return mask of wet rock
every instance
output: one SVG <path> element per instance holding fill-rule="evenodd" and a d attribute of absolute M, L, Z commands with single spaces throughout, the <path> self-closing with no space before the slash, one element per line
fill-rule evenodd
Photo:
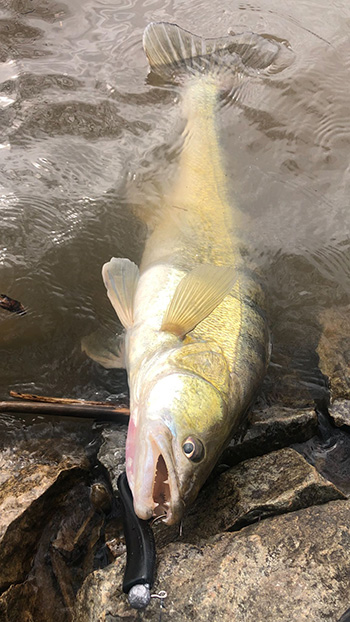
<path fill-rule="evenodd" d="M 222 474 L 208 489 L 203 491 L 197 503 L 189 511 L 183 525 L 183 534 L 189 533 L 191 540 L 216 534 L 222 531 L 239 529 L 248 524 L 269 516 L 288 512 L 338 499 L 347 498 L 335 486 L 326 480 L 293 449 L 287 448 L 245 461 Z"/>
<path fill-rule="evenodd" d="M 122 593 L 122 582 L 126 559 L 126 555 L 123 555 L 114 562 L 105 568 L 94 572 L 87 577 L 82 587 L 78 593 L 75 607 L 73 613 L 72 622 L 107 622 L 139 620 L 139 614 L 132 610 L 128 604 L 126 596 Z"/>
<path fill-rule="evenodd" d="M 334 401 L 329 409 L 329 413 L 333 419 L 336 426 L 340 427 L 344 425 L 350 427 L 350 400 L 334 400 Z"/>
<path fill-rule="evenodd" d="M 110 424 L 103 427 L 101 434 L 102 442 L 99 450 L 98 457 L 99 460 L 107 470 L 111 481 L 112 487 L 114 492 L 117 492 L 117 481 L 119 476 L 125 469 L 125 448 L 127 432 L 127 427 Z"/>
<path fill-rule="evenodd" d="M 234 440 L 225 451 L 221 459 L 222 463 L 232 465 L 251 457 L 263 455 L 264 453 L 284 447 L 296 442 L 300 442 L 308 439 L 314 435 L 317 429 L 317 416 L 314 409 L 295 409 L 276 405 L 262 409 L 256 409 L 251 412 L 249 416 L 249 426 L 242 440 L 237 443 Z"/>
<path fill-rule="evenodd" d="M 66 440 L 56 438 L 21 441 L 16 448 L 5 447 L 0 454 L 0 590 L 4 590 L 12 583 L 17 583 L 25 578 L 30 568 L 35 550 L 43 529 L 54 513 L 61 499 L 88 468 L 89 464 L 83 448 Z"/>
<path fill-rule="evenodd" d="M 349 602 L 350 548 L 350 501 L 334 501 L 326 504 L 270 518 L 244 528 L 238 532 L 220 534 L 196 545 L 180 542 L 172 543 L 159 553 L 158 577 L 154 590 L 167 590 L 165 617 L 173 622 L 227 620 L 238 622 L 256 622 L 262 620 L 285 622 L 338 622 Z M 77 602 L 73 618 L 74 622 L 115 622 L 139 620 L 139 614 L 129 607 L 125 596 L 120 593 L 124 559 L 120 558 L 112 565 L 89 576 L 78 594 Z M 155 620 L 159 609 L 158 603 L 152 603 L 143 615 L 143 620 Z"/>
<path fill-rule="evenodd" d="M 203 489 L 194 505 L 187 512 L 182 522 L 182 539 L 191 542 L 196 542 L 202 538 L 206 538 L 223 531 L 240 529 L 248 524 L 269 516 L 294 511 L 299 509 L 337 499 L 346 499 L 345 495 L 332 484 L 326 480 L 300 455 L 292 449 L 286 448 L 266 455 L 248 460 L 228 470 Z M 179 528 L 160 525 L 157 529 L 157 546 L 161 546 L 179 537 Z"/>
<path fill-rule="evenodd" d="M 329 379 L 331 396 L 333 400 L 338 399 L 350 399 L 350 306 L 339 307 L 327 309 L 321 313 L 320 318 L 323 330 L 318 346 L 317 350 L 319 357 L 319 366 L 321 370 Z"/>
<path fill-rule="evenodd" d="M 346 496 L 350 497 L 350 435 L 346 426 L 336 427 L 327 412 L 318 412 L 319 426 L 317 434 L 306 442 L 295 444 L 292 447 L 299 453 L 304 456 L 307 461 L 316 468 L 318 472 L 328 480 L 334 483 Z"/>
<path fill-rule="evenodd" d="M 70 622 L 72 609 L 75 603 L 75 594 L 87 576 L 101 565 L 106 565 L 116 557 L 107 547 L 106 537 L 108 528 L 108 537 L 116 539 L 117 529 L 99 507 L 97 512 L 91 501 L 91 488 L 85 481 L 79 481 L 66 493 L 57 497 L 54 514 L 47 516 L 48 520 L 41 532 L 39 541 L 32 559 L 30 571 L 23 582 L 9 587 L 0 597 L 0 622 L 18 622 L 23 620 L 43 622 Z"/>

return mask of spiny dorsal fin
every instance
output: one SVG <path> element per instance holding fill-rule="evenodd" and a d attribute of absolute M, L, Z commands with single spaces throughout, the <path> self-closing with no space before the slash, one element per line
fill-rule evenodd
<path fill-rule="evenodd" d="M 107 294 L 121 322 L 126 329 L 130 328 L 133 323 L 133 312 L 134 298 L 139 278 L 139 270 L 137 266 L 128 259 L 122 258 L 112 258 L 108 263 L 104 264 L 102 271 L 103 280 L 107 290 Z"/>
<path fill-rule="evenodd" d="M 210 265 L 200 265 L 195 268 L 181 280 L 175 291 L 173 298 L 165 314 L 161 328 L 161 330 L 169 332 L 181 337 L 192 330 L 214 310 L 231 291 L 236 280 L 232 266 L 227 267 Z"/>
<path fill-rule="evenodd" d="M 124 334 L 120 335 L 112 334 L 104 329 L 99 329 L 81 340 L 81 349 L 93 360 L 97 362 L 107 369 L 116 368 L 125 368 L 124 357 Z"/>

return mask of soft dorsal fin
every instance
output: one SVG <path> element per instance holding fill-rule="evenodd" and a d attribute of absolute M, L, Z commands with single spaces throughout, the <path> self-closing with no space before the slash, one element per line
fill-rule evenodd
<path fill-rule="evenodd" d="M 103 280 L 107 290 L 107 294 L 121 322 L 126 329 L 130 328 L 133 323 L 133 312 L 134 298 L 139 278 L 139 270 L 137 266 L 127 258 L 112 258 L 108 263 L 104 264 L 102 271 Z"/>
<path fill-rule="evenodd" d="M 99 329 L 81 340 L 81 349 L 93 360 L 97 362 L 107 369 L 116 368 L 125 368 L 124 355 L 124 334 L 120 335 L 111 334 L 110 332 L 105 329 Z"/>
<path fill-rule="evenodd" d="M 236 279 L 232 266 L 227 267 L 223 266 L 205 265 L 201 265 L 196 267 L 182 279 L 176 289 L 173 297 L 165 314 L 161 328 L 161 330 L 169 332 L 181 337 L 195 328 L 195 326 L 207 317 L 222 301 L 229 293 L 232 289 Z"/>

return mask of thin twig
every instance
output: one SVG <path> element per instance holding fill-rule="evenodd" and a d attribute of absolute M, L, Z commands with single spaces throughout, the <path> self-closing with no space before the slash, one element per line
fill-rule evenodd
<path fill-rule="evenodd" d="M 85 403 L 85 401 L 69 403 L 23 400 L 11 400 L 7 401 L 0 401 L 0 413 L 32 414 L 65 416 L 95 419 L 102 421 L 112 421 L 124 424 L 128 423 L 129 409 L 109 404 L 97 403 L 97 405 Z"/>
<path fill-rule="evenodd" d="M 35 394 L 26 393 L 22 393 L 11 390 L 10 392 L 10 396 L 19 399 L 29 401 L 42 402 L 49 403 L 72 404 L 78 404 L 90 406 L 102 406 L 113 409 L 118 408 L 116 405 L 110 402 L 105 402 L 93 401 L 75 398 L 65 398 L 49 396 L 42 396 Z M 124 407 L 120 407 L 121 409 Z"/>

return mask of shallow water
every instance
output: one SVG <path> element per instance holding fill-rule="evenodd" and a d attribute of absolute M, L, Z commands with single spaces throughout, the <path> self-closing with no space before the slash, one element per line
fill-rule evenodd
<path fill-rule="evenodd" d="M 140 2 L 9 0 L 3 0 L 0 9 L 0 208 L 1 212 L 0 249 L 1 291 L 21 301 L 29 312 L 24 316 L 13 316 L 0 309 L 1 397 L 6 398 L 10 389 L 48 394 L 103 399 L 127 394 L 125 372 L 103 370 L 81 352 L 80 339 L 100 327 L 119 327 L 101 281 L 101 265 L 112 256 L 126 256 L 139 263 L 146 232 L 132 209 L 146 194 L 159 194 L 159 179 L 171 171 L 179 110 L 173 90 L 147 83 L 147 63 L 142 47 L 142 31 L 151 20 L 170 20 L 196 33 L 211 37 L 247 30 L 287 40 L 294 53 L 294 60 L 283 72 L 246 83 L 242 98 L 235 104 L 222 107 L 220 117 L 227 168 L 236 203 L 248 217 L 250 242 L 264 272 L 270 305 L 270 321 L 274 346 L 272 365 L 266 385 L 266 394 L 279 399 L 285 387 L 284 378 L 292 379 L 293 391 L 305 386 L 312 397 L 324 397 L 326 390 L 318 365 L 316 350 L 322 327 L 319 317 L 323 310 L 349 304 L 350 261 L 349 167 L 350 122 L 348 113 L 350 60 L 349 53 L 350 7 L 345 0 L 331 3 L 322 0 L 293 3 L 273 0 L 250 3 L 148 0 Z"/>
<path fill-rule="evenodd" d="M 350 8 L 347 2 L 242 2 L 232 6 L 232 2 L 139 2 L 3 0 L 0 11 L 0 203 L 2 222 L 0 237 L 1 290 L 22 302 L 29 311 L 23 318 L 0 312 L 1 396 L 6 397 L 10 388 L 53 394 L 102 399 L 126 390 L 124 373 L 103 371 L 80 352 L 80 339 L 102 325 L 113 328 L 116 322 L 101 281 L 101 265 L 113 255 L 140 259 L 146 230 L 131 211 L 130 196 L 146 177 L 150 181 L 167 168 L 179 110 L 171 91 L 147 84 L 147 64 L 141 43 L 144 26 L 151 20 L 171 20 L 194 32 L 211 37 L 244 30 L 270 34 L 288 41 L 296 57 L 286 70 L 248 86 L 240 103 L 222 108 L 221 116 L 228 171 L 237 203 L 250 218 L 250 234 L 266 275 L 277 374 L 297 369 L 298 382 L 310 382 L 318 393 L 316 349 L 320 330 L 318 315 L 322 309 L 349 302 L 349 200 L 350 170 L 348 160 L 350 133 L 348 103 L 350 94 L 349 51 Z"/>

